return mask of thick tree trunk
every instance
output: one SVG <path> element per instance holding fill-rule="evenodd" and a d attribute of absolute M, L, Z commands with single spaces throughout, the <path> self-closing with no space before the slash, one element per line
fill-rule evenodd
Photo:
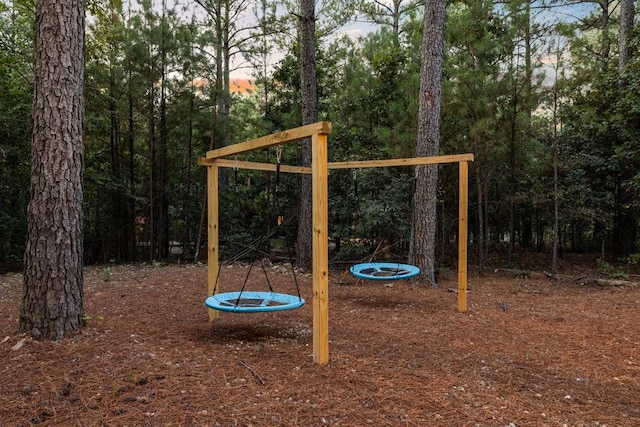
<path fill-rule="evenodd" d="M 318 121 L 317 98 L 316 60 L 315 53 L 316 48 L 315 37 L 315 2 L 311 0 L 300 0 L 300 59 L 302 114 L 302 125 Z M 297 263 L 299 267 L 310 268 L 312 261 L 312 184 L 310 176 L 302 176 L 301 181 L 301 187 L 299 197 L 298 230 L 297 243 Z M 310 140 L 305 140 L 302 144 L 302 164 L 310 167 L 312 158 Z"/>
<path fill-rule="evenodd" d="M 30 200 L 27 213 L 28 223 L 28 236 L 26 245 L 23 296 L 19 325 L 20 330 L 30 332 L 35 338 L 59 339 L 78 330 L 83 323 L 83 199 L 82 180 L 83 176 L 84 56 L 84 2 L 80 0 L 38 0 L 36 6 L 36 55 Z"/>
<path fill-rule="evenodd" d="M 630 255 L 636 251 L 637 230 L 638 224 L 638 211 L 633 204 L 634 193 L 627 188 L 624 184 L 632 178 L 631 167 L 630 169 L 624 160 L 617 178 L 616 177 L 615 202 L 614 235 L 614 256 L 618 258 Z M 618 44 L 619 48 L 619 54 L 618 69 L 620 74 L 619 81 L 619 89 L 622 97 L 627 89 L 626 77 L 623 73 L 630 59 L 629 43 L 633 29 L 635 9 L 633 0 L 620 0 L 620 24 Z"/>
<path fill-rule="evenodd" d="M 421 55 L 420 92 L 418 118 L 418 131 L 416 149 L 416 157 L 439 155 L 439 139 L 442 86 L 441 82 L 443 65 L 444 43 L 444 32 L 446 9 L 446 0 L 425 1 L 424 30 Z M 438 170 L 436 165 L 416 166 L 415 175 L 416 183 L 414 197 L 409 262 L 421 268 L 421 278 L 434 286 L 437 285 L 435 275 L 435 255 L 437 220 L 437 190 Z"/>
<path fill-rule="evenodd" d="M 619 48 L 619 54 L 618 67 L 620 72 L 624 71 L 629 59 L 629 42 L 634 24 L 635 11 L 634 0 L 620 0 L 620 24 L 618 44 Z"/>

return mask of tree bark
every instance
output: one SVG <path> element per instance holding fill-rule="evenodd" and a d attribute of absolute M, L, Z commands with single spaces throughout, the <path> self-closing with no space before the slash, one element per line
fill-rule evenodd
<path fill-rule="evenodd" d="M 632 173 L 627 161 L 623 160 L 618 177 L 616 179 L 615 196 L 614 241 L 614 257 L 621 257 L 628 256 L 636 251 L 637 229 L 637 210 L 633 204 L 634 193 L 628 189 L 625 183 L 632 179 Z M 620 0 L 620 26 L 618 39 L 619 53 L 619 59 L 618 63 L 620 96 L 623 97 L 628 83 L 624 71 L 630 59 L 629 43 L 633 29 L 635 9 L 633 0 Z"/>
<path fill-rule="evenodd" d="M 36 338 L 59 339 L 78 330 L 83 324 L 83 197 L 82 180 L 83 176 L 84 58 L 84 0 L 38 0 L 36 4 L 36 58 L 33 115 L 32 163 L 31 169 L 30 198 L 27 212 L 28 234 L 26 247 L 23 295 L 19 324 L 20 330 L 29 332 Z"/>
<path fill-rule="evenodd" d="M 619 44 L 619 52 L 618 67 L 620 72 L 623 72 L 628 62 L 629 56 L 629 42 L 634 23 L 635 11 L 634 0 L 620 0 L 620 24 L 618 46 Z"/>
<path fill-rule="evenodd" d="M 441 81 L 443 66 L 446 0 L 425 1 L 424 30 L 421 53 L 420 89 L 416 157 L 439 155 L 439 140 L 442 87 Z M 435 275 L 435 255 L 437 220 L 437 188 L 438 172 L 437 165 L 416 166 L 415 173 L 416 183 L 414 197 L 409 262 L 421 268 L 421 278 L 434 286 L 437 285 Z"/>
<path fill-rule="evenodd" d="M 311 0 L 300 0 L 300 66 L 302 113 L 302 125 L 313 123 L 318 120 L 317 97 L 315 21 L 315 2 Z M 310 268 L 312 261 L 312 184 L 310 176 L 302 176 L 299 197 L 298 229 L 297 244 L 297 263 L 299 267 Z M 302 166 L 310 166 L 312 161 L 311 140 L 305 140 L 302 144 Z"/>

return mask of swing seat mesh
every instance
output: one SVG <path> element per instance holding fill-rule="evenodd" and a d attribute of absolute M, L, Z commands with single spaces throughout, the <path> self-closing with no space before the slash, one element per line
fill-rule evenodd
<path fill-rule="evenodd" d="M 237 313 L 253 313 L 279 311 L 292 309 L 300 307 L 305 304 L 305 300 L 300 297 L 292 295 L 272 292 L 240 291 L 242 292 L 233 292 L 219 293 L 208 297 L 205 301 L 206 306 L 213 309 L 221 311 Z"/>
<path fill-rule="evenodd" d="M 373 263 L 365 263 L 353 265 L 350 269 L 351 274 L 359 278 L 370 280 L 397 280 L 410 278 L 420 274 L 420 269 L 417 267 L 412 265 L 396 263 L 387 263 L 375 262 Z"/>

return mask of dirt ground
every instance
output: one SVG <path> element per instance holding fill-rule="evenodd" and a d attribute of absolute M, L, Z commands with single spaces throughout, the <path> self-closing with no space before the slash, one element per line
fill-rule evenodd
<path fill-rule="evenodd" d="M 16 331 L 21 293 L 20 274 L 0 275 L 0 422 L 2 426 L 555 426 L 640 426 L 640 286 L 631 283 L 619 286 L 582 285 L 578 280 L 550 281 L 541 274 L 515 275 L 492 271 L 481 277 L 471 276 L 467 313 L 457 313 L 455 274 L 443 275 L 438 289 L 401 282 L 383 284 L 357 281 L 342 271 L 333 271 L 330 281 L 330 364 L 324 368 L 313 364 L 311 282 L 308 274 L 299 275 L 301 291 L 308 304 L 299 309 L 265 314 L 224 314 L 210 325 L 203 302 L 206 295 L 206 267 L 201 265 L 87 267 L 85 291 L 86 327 L 75 336 L 56 342 L 37 342 Z M 239 290 L 248 267 L 237 265 L 223 268 L 221 283 L 223 290 Z M 290 271 L 277 266 L 268 269 L 278 292 L 295 293 Z M 584 268 L 562 264 L 567 274 L 585 274 Z"/>

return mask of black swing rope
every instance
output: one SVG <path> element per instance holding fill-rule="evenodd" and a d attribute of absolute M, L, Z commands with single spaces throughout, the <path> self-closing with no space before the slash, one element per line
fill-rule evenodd
<path fill-rule="evenodd" d="M 288 238 L 286 231 L 286 225 L 288 224 L 284 219 L 281 207 L 279 193 L 282 150 L 281 145 L 276 148 L 276 171 L 275 202 L 277 217 L 277 226 L 276 230 L 279 228 L 282 232 L 287 248 L 287 253 L 289 264 L 290 264 L 295 285 L 298 299 L 302 300 L 299 288 L 299 284 L 297 279 L 297 275 L 294 267 L 293 252 L 292 244 Z"/>
<path fill-rule="evenodd" d="M 240 255 L 237 254 L 228 261 L 228 263 L 238 259 L 247 253 L 253 251 L 255 255 L 252 261 L 240 291 L 217 294 L 221 268 L 217 273 L 213 293 L 205 302 L 207 306 L 214 309 L 233 312 L 260 312 L 284 310 L 300 307 L 305 302 L 300 293 L 299 285 L 293 262 L 291 244 L 286 235 L 286 227 L 292 220 L 284 221 L 279 200 L 280 169 L 281 161 L 281 146 L 277 147 L 276 180 L 274 200 L 277 213 L 277 227 L 267 233 L 262 237 L 245 246 Z M 288 257 L 296 287 L 297 297 L 290 295 L 275 292 L 264 264 L 264 258 L 259 260 L 270 292 L 254 292 L 245 290 L 252 270 L 260 253 L 269 255 L 259 250 L 258 246 L 265 242 L 282 230 L 287 247 Z M 234 171 L 237 195 L 237 165 L 234 165 Z"/>

